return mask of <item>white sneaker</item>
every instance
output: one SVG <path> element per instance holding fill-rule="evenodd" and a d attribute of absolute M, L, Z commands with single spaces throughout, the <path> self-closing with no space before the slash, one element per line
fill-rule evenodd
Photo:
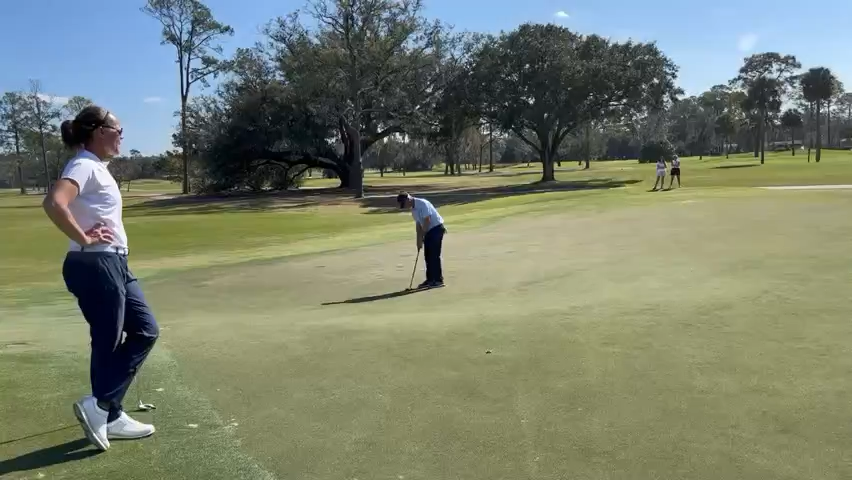
<path fill-rule="evenodd" d="M 92 396 L 86 396 L 74 404 L 73 409 L 76 417 L 80 423 L 87 438 L 98 448 L 103 451 L 107 450 L 110 447 L 107 435 L 107 424 L 108 412 L 98 407 L 96 399 Z"/>
<path fill-rule="evenodd" d="M 137 439 L 146 437 L 152 435 L 155 431 L 154 426 L 140 422 L 132 418 L 123 411 L 119 418 L 114 421 L 107 424 L 106 428 L 108 437 L 114 439 Z"/>

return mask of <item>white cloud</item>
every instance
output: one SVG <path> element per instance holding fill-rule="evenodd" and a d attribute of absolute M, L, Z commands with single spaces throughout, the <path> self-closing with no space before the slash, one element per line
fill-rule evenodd
<path fill-rule="evenodd" d="M 144 104 L 145 103 L 158 103 L 162 101 L 162 97 L 153 96 L 151 97 L 147 97 L 143 99 Z"/>
<path fill-rule="evenodd" d="M 569 18 L 569 14 L 567 12 L 563 11 L 559 11 L 554 14 L 555 17 L 565 19 Z"/>
<path fill-rule="evenodd" d="M 748 33 L 740 36 L 737 43 L 737 47 L 740 52 L 748 52 L 753 50 L 759 38 L 757 34 L 752 33 Z"/>
<path fill-rule="evenodd" d="M 70 97 L 55 96 L 41 93 L 37 95 L 41 100 L 52 103 L 58 105 L 64 105 L 68 103 Z"/>

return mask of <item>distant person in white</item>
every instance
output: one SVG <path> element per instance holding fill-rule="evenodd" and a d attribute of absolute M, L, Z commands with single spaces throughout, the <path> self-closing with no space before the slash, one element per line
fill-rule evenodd
<path fill-rule="evenodd" d="M 660 157 L 656 164 L 656 178 L 654 186 L 652 191 L 658 191 L 657 185 L 659 184 L 659 189 L 662 190 L 664 189 L 664 181 L 666 174 L 666 163 L 664 158 Z"/>
<path fill-rule="evenodd" d="M 423 248 L 426 267 L 426 279 L 418 288 L 435 288 L 444 286 L 444 281 L 441 262 L 441 256 L 443 236 L 446 232 L 443 219 L 432 203 L 425 199 L 409 195 L 405 191 L 396 196 L 400 209 L 410 208 L 416 225 L 418 253 Z"/>
<path fill-rule="evenodd" d="M 679 188 L 681 187 L 680 172 L 680 159 L 676 154 L 671 161 L 670 179 L 670 183 L 669 190 L 671 190 L 675 178 L 677 178 Z"/>
<path fill-rule="evenodd" d="M 122 401 L 130 385 L 158 338 L 159 328 L 136 279 L 127 266 L 128 242 L 122 219 L 122 199 L 119 187 L 107 168 L 108 159 L 118 154 L 123 130 L 115 116 L 98 106 L 90 106 L 83 109 L 74 120 L 61 123 L 62 142 L 76 154 L 67 164 L 59 180 L 45 198 L 43 206 L 49 218 L 71 241 L 61 272 L 67 288 L 76 298 L 81 312 L 88 324 L 91 341 L 90 381 L 91 393 L 73 404 L 74 413 L 88 439 L 101 450 L 109 449 L 109 439 L 132 439 L 145 437 L 154 433 L 154 427 L 134 420 L 123 411 Z"/>

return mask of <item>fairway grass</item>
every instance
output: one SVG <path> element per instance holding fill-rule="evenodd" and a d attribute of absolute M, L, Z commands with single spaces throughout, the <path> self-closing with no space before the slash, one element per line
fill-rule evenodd
<path fill-rule="evenodd" d="M 87 329 L 59 276 L 63 244 L 31 199 L 3 196 L 0 211 L 20 245 L 0 247 L 6 267 L 0 275 L 0 471 L 2 478 L 115 478 L 484 479 L 601 479 L 644 478 L 840 479 L 852 477 L 852 428 L 848 412 L 852 373 L 848 240 L 852 234 L 852 190 L 768 191 L 753 186 L 852 183 L 852 157 L 826 155 L 817 168 L 831 175 L 790 174 L 801 166 L 771 155 L 763 167 L 714 168 L 753 159 L 684 161 L 684 189 L 648 194 L 654 168 L 628 163 L 594 164 L 591 172 L 559 172 L 560 179 L 611 178 L 642 180 L 621 188 L 496 196 L 440 208 L 449 226 L 444 252 L 447 288 L 369 301 L 407 288 L 414 260 L 411 217 L 404 213 L 376 213 L 349 203 L 226 213 L 188 213 L 141 205 L 130 214 L 128 228 L 135 251 L 131 259 L 162 327 L 162 336 L 139 379 L 143 399 L 159 408 L 133 416 L 156 422 L 157 434 L 140 442 L 115 442 L 109 452 L 94 456 L 74 421 L 70 404 L 87 391 Z M 462 189 L 482 186 L 468 176 L 441 186 Z M 764 171 L 761 181 L 746 182 L 752 170 Z M 132 387 L 125 406 L 136 405 L 136 385 Z"/>

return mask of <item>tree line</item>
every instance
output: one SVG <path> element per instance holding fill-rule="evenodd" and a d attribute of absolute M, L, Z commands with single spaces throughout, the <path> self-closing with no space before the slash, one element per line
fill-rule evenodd
<path fill-rule="evenodd" d="M 829 69 L 820 66 L 804 71 L 795 56 L 769 52 L 749 56 L 731 81 L 689 97 L 676 85 L 678 67 L 652 42 L 616 42 L 596 34 L 582 35 L 555 24 L 526 23 L 498 34 L 461 31 L 423 14 L 423 0 L 310 0 L 306 8 L 272 19 L 262 26 L 262 41 L 224 57 L 221 42 L 235 31 L 217 19 L 201 0 L 148 0 L 140 10 L 162 25 L 161 43 L 172 46 L 179 68 L 181 108 L 173 142 L 176 150 L 163 155 L 163 174 L 182 182 L 184 193 L 289 188 L 317 170 L 337 179 L 358 198 L 364 194 L 364 168 L 403 172 L 432 168 L 440 158 L 447 176 L 493 168 L 494 162 L 539 162 L 543 181 L 555 180 L 555 167 L 569 157 L 589 168 L 591 160 L 625 158 L 653 161 L 660 155 L 719 155 L 751 150 L 763 163 L 766 149 L 802 147 L 815 148 L 818 162 L 822 146 L 846 147 L 852 130 L 852 98 Z M 51 177 L 50 158 L 61 159 L 61 146 L 51 146 L 51 135 L 55 136 L 52 105 L 31 92 L 22 96 L 21 106 L 4 99 L 3 122 L 7 149 L 19 159 L 37 156 L 43 160 L 45 182 Z M 26 111 L 28 139 L 16 134 L 17 111 Z M 193 86 L 207 87 L 213 79 L 219 80 L 214 89 L 192 96 Z"/>
<path fill-rule="evenodd" d="M 673 148 L 689 155 L 727 155 L 732 152 L 753 151 L 755 157 L 764 163 L 766 150 L 789 150 L 794 156 L 797 150 L 807 147 L 810 161 L 812 148 L 816 150 L 815 161 L 820 162 L 822 146 L 848 149 L 852 140 L 852 93 L 845 92 L 843 84 L 828 67 L 815 67 L 804 71 L 796 56 L 767 52 L 746 57 L 737 75 L 726 84 L 718 85 L 701 94 L 680 99 L 667 111 L 665 138 L 673 143 Z"/>
<path fill-rule="evenodd" d="M 30 80 L 30 90 L 24 92 L 18 91 L 4 92 L 0 98 L 0 188 L 17 188 L 21 194 L 26 194 L 29 190 L 46 191 L 59 177 L 65 165 L 72 154 L 62 143 L 59 126 L 63 120 L 76 117 L 78 112 L 93 102 L 84 96 L 74 96 L 62 101 L 53 96 L 45 94 L 39 80 Z M 155 156 L 144 156 L 137 150 L 130 150 L 129 155 L 120 156 L 111 160 L 108 167 L 120 186 L 130 189 L 133 180 L 145 178 L 179 179 L 180 170 L 177 166 L 174 151 Z"/>
<path fill-rule="evenodd" d="M 182 115 L 174 145 L 185 154 L 185 191 L 218 191 L 255 187 L 286 188 L 311 169 L 327 170 L 357 197 L 363 196 L 363 170 L 370 163 L 380 170 L 422 168 L 425 156 L 441 155 L 447 174 L 458 174 L 476 158 L 493 168 L 496 139 L 517 141 L 542 164 L 542 181 L 553 180 L 559 153 L 568 138 L 606 123 L 634 121 L 666 108 L 677 99 L 676 66 L 653 43 L 615 42 L 597 35 L 581 35 L 554 24 L 525 24 L 498 35 L 456 31 L 441 21 L 424 17 L 422 0 L 312 0 L 306 9 L 273 19 L 263 26 L 263 41 L 250 48 L 239 48 L 231 59 L 222 57 L 219 42 L 234 31 L 214 18 L 210 9 L 198 0 L 149 0 L 143 10 L 162 24 L 162 42 L 174 46 L 181 69 Z M 189 85 L 223 75 L 214 92 L 193 97 L 183 96 Z"/>
<path fill-rule="evenodd" d="M 175 143 L 184 155 L 184 191 L 217 191 L 245 188 L 287 188 L 311 169 L 321 169 L 340 180 L 340 186 L 363 196 L 363 169 L 405 171 L 431 167 L 434 158 L 442 158 L 446 175 L 460 175 L 463 169 L 481 171 L 485 159 L 493 170 L 495 147 L 500 148 L 499 159 L 541 163 L 543 182 L 555 179 L 554 169 L 564 158 L 583 159 L 587 169 L 592 159 L 633 158 L 652 162 L 661 154 L 714 155 L 751 150 L 764 161 L 767 145 L 772 149 L 814 146 L 818 162 L 824 137 L 832 147 L 846 144 L 852 125 L 852 98 L 828 68 L 817 67 L 804 72 L 794 56 L 770 52 L 749 56 L 733 80 L 691 97 L 676 86 L 678 67 L 653 43 L 615 42 L 598 35 L 581 35 L 559 25 L 526 23 L 500 35 L 456 31 L 439 20 L 424 17 L 422 0 L 311 0 L 306 9 L 272 19 L 263 27 L 263 40 L 251 48 L 240 48 L 232 58 L 223 58 L 218 41 L 234 33 L 199 0 L 149 0 L 144 11 L 163 24 L 163 43 L 174 46 L 181 69 L 182 115 Z M 223 79 L 212 93 L 189 98 L 188 86 L 223 74 Z M 845 120 L 837 122 L 837 113 L 845 113 Z"/>

